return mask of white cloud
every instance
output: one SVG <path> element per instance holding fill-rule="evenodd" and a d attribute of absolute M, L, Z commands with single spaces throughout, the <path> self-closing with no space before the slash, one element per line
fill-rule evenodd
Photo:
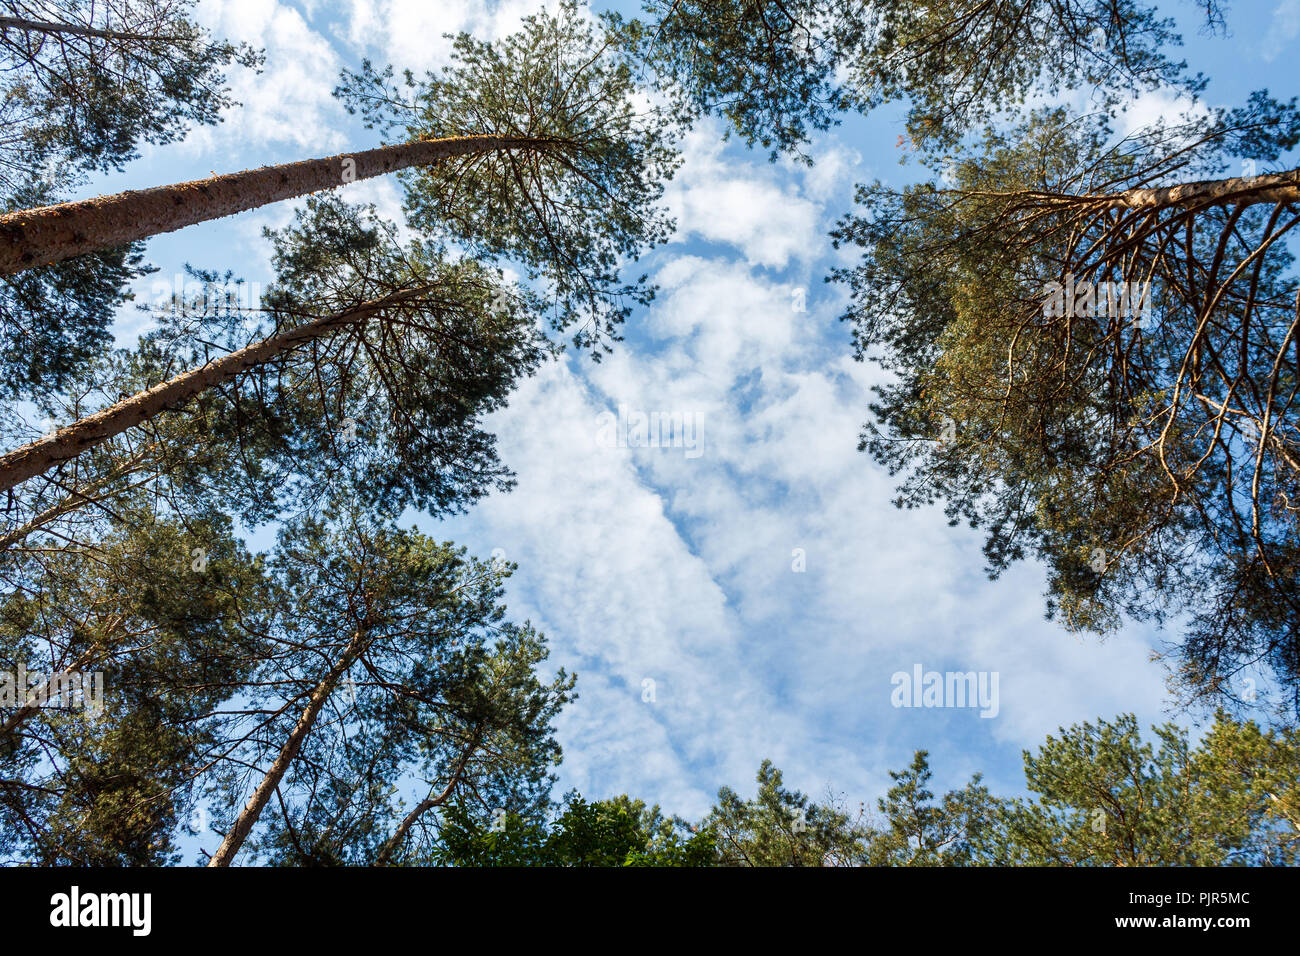
<path fill-rule="evenodd" d="M 1183 116 L 1198 117 L 1208 116 L 1210 110 L 1204 102 L 1193 99 L 1185 93 L 1162 88 L 1154 91 L 1143 91 L 1128 104 L 1118 121 L 1118 132 L 1122 135 L 1128 135 L 1163 121 L 1173 123 Z"/>
<path fill-rule="evenodd" d="M 814 164 L 811 168 L 797 167 L 793 160 L 785 160 L 786 169 L 799 169 L 802 174 L 802 190 L 807 197 L 820 203 L 827 204 L 835 211 L 846 209 L 852 200 L 852 183 L 872 178 L 872 170 L 863 167 L 861 153 L 833 141 L 827 145 L 815 151 Z"/>
<path fill-rule="evenodd" d="M 522 18 L 544 9 L 553 10 L 559 5 L 553 0 L 499 0 L 495 2 L 480 0 L 443 0 L 434 4 L 424 0 L 350 0 L 343 40 L 358 51 L 379 51 L 382 57 L 378 65 L 391 63 L 396 70 L 410 69 L 418 74 L 439 67 L 447 61 L 452 46 L 444 35 L 468 32 L 480 40 L 493 40 L 517 30 Z"/>
<path fill-rule="evenodd" d="M 1265 35 L 1260 54 L 1267 63 L 1276 59 L 1288 45 L 1292 43 L 1300 34 L 1300 0 L 1282 0 L 1273 11 L 1271 24 Z"/>
<path fill-rule="evenodd" d="M 681 255 L 672 247 L 657 256 L 661 295 L 632 339 L 598 366 L 577 358 L 545 370 L 494 422 L 504 459 L 520 475 L 517 491 L 479 505 L 466 521 L 476 537 L 521 564 L 509 599 L 513 610 L 538 608 L 561 662 L 578 670 L 580 697 L 560 724 L 566 756 L 560 779 L 594 797 L 627 791 L 687 814 L 699 813 L 720 783 L 746 789 L 761 758 L 773 757 L 791 785 L 817 794 L 829 783 L 857 798 L 883 792 L 887 769 L 905 764 L 913 747 L 932 750 L 937 782 L 956 787 L 977 768 L 1005 787 L 1018 787 L 1018 755 L 1060 725 L 1131 709 L 1153 719 L 1163 698 L 1162 673 L 1147 661 L 1144 635 L 1129 630 L 1103 643 L 1074 639 L 1042 619 L 1042 572 L 1021 566 L 996 583 L 985 580 L 977 535 L 948 527 L 940 510 L 900 511 L 889 505 L 894 482 L 855 448 L 875 371 L 851 360 L 837 331 L 835 299 L 810 300 L 808 313 L 792 312 L 789 287 L 748 263 Z M 928 669 L 998 671 L 1000 715 L 985 720 L 972 710 L 894 709 L 890 676 L 917 663 Z M 598 413 L 622 404 L 634 409 L 699 414 L 705 454 L 692 459 L 676 448 L 602 448 L 595 443 Z M 641 703 L 641 681 L 655 679 L 658 701 Z M 804 551 L 806 571 L 792 570 L 795 548 Z"/>
<path fill-rule="evenodd" d="M 791 716 L 773 709 L 762 672 L 746 661 L 750 636 L 743 634 L 722 590 L 667 516 L 662 498 L 644 483 L 629 455 L 596 444 L 598 404 L 566 364 L 551 365 L 520 389 L 509 412 L 494 420 L 504 459 L 520 471 L 516 491 L 481 503 L 471 516 L 479 538 L 521 564 L 516 586 L 523 588 L 522 603 L 512 598 L 512 609 L 536 607 L 549 628 L 558 661 L 578 671 L 581 700 L 564 716 L 565 783 L 607 791 L 623 789 L 694 812 L 703 811 L 706 797 L 690 767 L 703 761 L 713 779 L 746 779 L 764 750 L 768 732 L 785 726 L 784 737 L 797 740 Z M 654 680 L 654 702 L 642 700 L 645 680 Z"/>
<path fill-rule="evenodd" d="M 725 162 L 719 124 L 715 120 L 702 123 L 685 138 L 683 169 L 666 190 L 666 202 L 678 221 L 677 242 L 694 237 L 733 245 L 751 262 L 771 268 L 783 268 L 792 258 L 806 260 L 816 255 L 820 243 L 818 206 L 803 195 L 783 189 L 775 180 L 774 170 L 749 164 L 737 166 Z M 818 180 L 817 189 L 826 190 L 825 180 Z"/>
<path fill-rule="evenodd" d="M 323 155 L 343 147 L 346 141 L 341 126 L 345 113 L 332 94 L 342 63 L 329 41 L 310 27 L 296 8 L 275 0 L 209 0 L 196 8 L 196 15 L 214 34 L 236 42 L 245 42 L 266 51 L 266 66 L 260 75 L 236 66 L 229 73 L 233 97 L 243 105 L 227 112 L 224 124 L 195 130 L 187 140 L 190 151 L 207 157 L 236 156 L 272 145 L 287 145 L 311 151 L 308 155 Z"/>

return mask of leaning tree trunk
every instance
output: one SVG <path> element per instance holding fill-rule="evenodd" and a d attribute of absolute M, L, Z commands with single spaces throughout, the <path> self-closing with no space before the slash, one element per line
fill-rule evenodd
<path fill-rule="evenodd" d="M 415 823 L 429 810 L 442 805 L 452 794 L 459 783 L 470 758 L 479 745 L 480 734 L 477 730 L 458 759 L 446 786 L 436 794 L 432 792 L 415 806 L 401 822 L 394 832 L 378 851 L 374 862 L 376 866 L 389 865 Z"/>
<path fill-rule="evenodd" d="M 264 363 L 299 345 L 364 320 L 380 310 L 426 292 L 429 287 L 422 286 L 385 296 L 335 314 L 316 319 L 272 336 L 177 376 L 64 427 L 51 435 L 30 443 L 0 457 L 0 491 L 6 490 L 94 447 L 166 409 L 174 407 L 204 390 L 230 380 L 245 370 Z"/>
<path fill-rule="evenodd" d="M 559 145 L 554 139 L 489 135 L 472 135 L 396 144 L 355 153 L 265 167 L 193 181 L 8 213 L 0 218 L 0 275 L 7 275 L 252 209 L 260 206 L 454 156 L 498 150 Z"/>
<path fill-rule="evenodd" d="M 69 675 L 80 672 L 96 661 L 96 653 L 93 649 L 82 653 L 71 665 L 52 675 L 32 694 L 0 723 L 0 741 L 4 741 L 12 734 L 23 726 L 27 720 L 38 713 L 42 706 L 38 701 L 46 699 L 52 687 L 62 686 L 62 681 Z"/>
<path fill-rule="evenodd" d="M 241 847 L 251 829 L 296 756 L 340 678 L 360 655 L 365 639 L 364 631 L 358 631 L 352 638 L 338 661 L 312 691 L 308 704 L 299 718 L 270 769 L 249 799 L 208 864 L 212 867 L 228 866 Z"/>
<path fill-rule="evenodd" d="M 1113 197 L 1101 197 L 1112 205 L 1135 209 L 1159 208 L 1169 206 L 1208 204 L 1249 205 L 1259 203 L 1292 203 L 1300 201 L 1300 167 L 1283 172 L 1253 176 L 1191 182 L 1165 187 L 1146 187 L 1127 190 Z"/>
<path fill-rule="evenodd" d="M 0 16 L 0 30 L 9 29 L 53 35 L 64 34 L 92 38 L 151 43 L 176 42 L 172 37 L 158 36 L 91 27 L 79 24 L 59 22 L 34 21 L 16 17 Z"/>
<path fill-rule="evenodd" d="M 128 459 L 117 464 L 104 474 L 78 487 L 71 488 L 65 496 L 21 525 L 0 536 L 0 554 L 37 531 L 67 514 L 79 510 L 95 503 L 97 494 L 146 462 L 148 457 L 158 446 L 158 442 L 151 442 Z"/>
<path fill-rule="evenodd" d="M 1081 194 L 1022 190 L 1000 193 L 973 193 L 1011 199 L 1023 199 L 1037 205 L 1068 207 L 1088 207 L 1143 210 L 1200 205 L 1250 205 L 1262 203 L 1300 203 L 1300 167 L 1286 171 L 1255 176 L 1196 181 L 1161 187 L 1141 187 L 1111 193 Z M 965 190 L 951 189 L 947 193 L 961 193 Z"/>

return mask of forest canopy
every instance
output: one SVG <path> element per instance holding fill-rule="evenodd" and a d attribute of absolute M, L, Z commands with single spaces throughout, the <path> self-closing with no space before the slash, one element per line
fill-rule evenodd
<path fill-rule="evenodd" d="M 449 35 L 446 61 L 427 71 L 360 58 L 331 79 L 335 101 L 366 135 L 341 152 L 98 196 L 106 175 L 147 172 L 153 157 L 240 109 L 231 88 L 267 67 L 267 52 L 214 35 L 191 0 L 0 0 L 0 491 L 0 861 L 36 865 L 517 866 L 1295 866 L 1300 830 L 1300 296 L 1292 248 L 1300 218 L 1300 107 L 1262 88 L 1227 106 L 1208 101 L 1209 80 L 1181 58 L 1177 21 L 1143 0 L 718 0 L 646 0 L 639 17 L 593 10 L 565 0 L 501 36 Z M 753 798 L 723 784 L 709 810 L 688 820 L 635 795 L 556 794 L 564 715 L 576 706 L 578 682 L 537 625 L 505 605 L 512 577 L 559 572 L 474 553 L 429 529 L 517 486 L 492 424 L 531 380 L 575 355 L 606 361 L 661 303 L 644 258 L 678 239 L 670 192 L 688 138 L 712 121 L 777 164 L 810 169 L 835 125 L 893 110 L 900 117 L 912 181 L 862 181 L 826 237 L 852 358 L 879 371 L 860 435 L 862 489 L 877 469 L 896 479 L 899 508 L 940 505 L 952 525 L 978 529 L 990 578 L 1030 560 L 1046 571 L 1045 612 L 1069 630 L 1111 635 L 1135 623 L 1161 626 L 1173 697 L 1199 728 L 1164 723 L 1145 738 L 1134 713 L 1070 725 L 1023 755 L 1024 791 L 996 796 L 978 773 L 963 787 L 935 795 L 928 751 L 919 749 L 869 810 L 789 789 L 772 760 L 760 764 Z M 284 215 L 259 232 L 271 282 L 234 309 L 206 295 L 134 303 L 157 237 L 274 207 Z M 185 266 L 198 288 L 244 287 L 227 261 Z M 1137 126 L 1125 110 L 1157 91 L 1179 108 Z M 1202 30 L 1227 31 L 1232 12 L 1213 0 L 1191 5 Z M 401 217 L 350 187 L 363 179 L 393 183 Z M 1280 692 L 1270 711 L 1254 693 L 1259 668 Z M 687 493 L 656 514 L 698 506 Z"/>

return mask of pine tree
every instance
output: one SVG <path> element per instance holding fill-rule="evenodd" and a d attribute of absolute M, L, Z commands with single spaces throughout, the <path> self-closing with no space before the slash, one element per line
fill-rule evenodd
<path fill-rule="evenodd" d="M 590 867 L 650 866 L 663 867 L 696 867 L 716 865 L 713 838 L 708 831 L 691 832 L 683 820 L 665 818 L 657 807 L 646 807 L 644 803 L 624 796 L 589 802 L 574 791 L 566 795 L 553 820 L 507 813 L 485 819 L 460 803 L 449 806 L 429 861 L 441 865 L 467 866 Z"/>
<path fill-rule="evenodd" d="M 27 676 L 26 700 L 6 700 L 0 721 L 0 741 L 4 770 L 0 789 L 0 850 L 19 860 L 61 865 L 158 864 L 175 861 L 174 832 L 185 811 L 188 787 L 201 752 L 211 744 L 215 723 L 212 712 L 259 652 L 255 622 L 263 591 L 255 565 L 219 514 L 190 524 L 137 512 L 91 545 L 66 546 L 55 536 L 5 566 L 5 595 L 0 607 L 0 668 L 7 698 L 21 689 L 20 673 Z"/>
<path fill-rule="evenodd" d="M 1175 650 L 1184 691 L 1191 697 L 1241 698 L 1236 676 L 1247 660 L 1270 663 L 1289 695 L 1300 677 L 1296 501 L 1300 456 L 1292 400 L 1297 386 L 1292 258 L 1284 239 L 1294 229 L 1295 173 L 1219 178 L 1239 160 L 1268 161 L 1300 140 L 1296 107 L 1257 96 L 1247 108 L 1170 121 L 1116 142 L 1103 117 L 1087 123 L 1050 109 L 987 137 L 951 166 L 951 186 L 861 187 L 857 200 L 866 214 L 844 217 L 834 238 L 863 248 L 863 263 L 834 274 L 852 289 L 857 357 L 877 360 L 898 377 L 880 389 L 860 446 L 905 480 L 897 503 L 910 507 L 943 500 L 950 519 L 985 528 L 988 568 L 994 575 L 1028 554 L 1049 566 L 1049 608 L 1073 628 L 1107 630 L 1128 616 L 1156 620 L 1183 612 L 1191 623 Z M 1156 189 L 1175 172 L 1189 184 Z"/>
<path fill-rule="evenodd" d="M 1026 784 L 1035 797 L 1007 802 L 996 824 L 985 832 L 989 860 L 999 865 L 1150 866 L 1296 865 L 1300 848 L 1298 774 L 1300 742 L 1294 730 L 1265 731 L 1252 722 L 1236 722 L 1221 712 L 1197 747 L 1190 743 L 1187 731 L 1170 724 L 1154 728 L 1158 747 L 1142 740 L 1133 715 L 1074 726 L 1047 740 L 1037 753 L 1024 753 Z"/>
<path fill-rule="evenodd" d="M 120 169 L 137 155 L 140 142 L 160 144 L 182 139 L 191 126 L 219 123 L 221 112 L 231 106 L 225 71 L 230 65 L 257 70 L 264 57 L 252 48 L 214 39 L 191 19 L 193 0 L 119 0 L 110 6 L 77 0 L 5 0 L 0 5 L 0 52 L 7 66 L 0 87 L 0 151 L 5 157 L 0 179 L 10 191 L 53 171 L 62 178 L 80 171 Z"/>
<path fill-rule="evenodd" d="M 383 114 L 373 98 L 385 75 L 373 71 L 354 77 L 344 91 L 374 124 L 404 124 L 401 144 L 410 144 L 446 129 L 493 128 L 487 136 L 539 136 L 564 143 L 562 153 L 481 156 L 421 170 L 408 180 L 410 219 L 427 236 L 408 251 L 387 250 L 385 258 L 360 250 L 346 263 L 346 281 L 334 283 L 320 271 L 331 255 L 342 259 L 347 236 L 332 236 L 319 215 L 321 253 L 282 254 L 283 281 L 264 305 L 271 319 L 260 337 L 230 347 L 230 352 L 86 415 L 49 438 L 26 444 L 0 459 L 0 486 L 11 488 L 125 430 L 256 369 L 295 356 L 329 354 L 362 338 L 392 341 L 391 331 L 409 324 L 427 334 L 449 313 L 481 327 L 492 320 L 470 320 L 470 313 L 486 311 L 520 317 L 531 312 L 557 332 L 575 327 L 574 344 L 606 349 L 634 303 L 646 303 L 654 296 L 643 276 L 628 283 L 619 279 L 619 265 L 667 237 L 669 225 L 656 205 L 677 158 L 662 120 L 642 117 L 631 105 L 632 78 L 626 66 L 602 57 L 603 46 L 568 5 L 559 18 L 531 17 L 520 34 L 495 47 L 459 37 L 456 64 L 414 89 L 409 104 L 385 95 Z M 537 292 L 506 291 L 491 285 L 484 270 L 505 260 L 523 267 Z M 399 349 L 405 365 L 397 379 L 411 384 L 421 371 L 410 352 Z M 468 265 L 449 264 L 448 243 L 469 254 Z M 408 423 L 408 434 L 431 442 L 438 436 Z M 311 371 L 318 379 L 324 371 L 318 362 Z"/>
<path fill-rule="evenodd" d="M 1018 108 L 1033 91 L 1090 88 L 1098 108 L 1108 111 L 1125 96 L 1165 85 L 1199 93 L 1205 80 L 1185 75 L 1185 63 L 1169 60 L 1165 50 L 1182 42 L 1171 20 L 1139 0 L 1089 0 L 1065 4 L 1041 0 L 643 0 L 646 21 L 611 16 L 609 22 L 638 68 L 667 94 L 682 115 L 720 114 L 750 146 L 799 153 L 813 131 L 831 128 L 847 110 L 866 112 L 903 99 L 908 103 L 906 140 L 923 153 L 937 155 L 1004 112 Z M 1213 31 L 1224 28 L 1223 12 L 1216 0 L 1204 4 L 1205 25 Z"/>
<path fill-rule="evenodd" d="M 241 688 L 242 705 L 231 708 L 209 762 L 217 768 L 208 792 L 223 805 L 217 816 L 223 836 L 208 865 L 229 866 L 261 820 L 267 825 L 252 847 L 257 854 L 295 863 L 397 862 L 424 831 L 426 815 L 453 797 L 497 801 L 516 812 L 530 812 L 549 790 L 548 766 L 559 760 L 550 720 L 571 695 L 573 680 L 562 671 L 547 685 L 534 672 L 546 656 L 544 639 L 528 626 L 508 623 L 500 599 L 505 568 L 465 559 L 463 551 L 352 513 L 330 522 L 310 517 L 285 525 L 270 569 L 275 589 L 266 637 L 271 647 Z M 417 780 L 417 804 L 403 810 L 395 801 L 398 786 L 410 774 Z"/>
<path fill-rule="evenodd" d="M 701 824 L 701 830 L 710 833 L 718 852 L 718 865 L 750 867 L 852 865 L 861 859 L 864 833 L 858 820 L 851 821 L 847 813 L 830 803 L 817 805 L 802 793 L 784 788 L 782 772 L 769 761 L 764 761 L 757 774 L 758 791 L 754 800 L 744 800 L 730 787 L 719 790 L 717 803 Z"/>
<path fill-rule="evenodd" d="M 496 461 L 492 438 L 477 427 L 478 418 L 503 405 L 517 379 L 531 372 L 545 351 L 536 332 L 540 302 L 534 294 L 504 286 L 499 276 L 471 259 L 452 260 L 441 248 L 421 243 L 399 246 L 393 228 L 364 211 L 327 199 L 312 199 L 290 228 L 271 236 L 279 280 L 263 303 L 268 317 L 250 328 L 243 313 L 181 313 L 141 343 L 146 354 L 165 343 L 166 353 L 150 356 L 146 377 L 185 363 L 191 367 L 93 411 L 83 408 L 77 420 L 0 458 L 0 485 L 12 487 L 156 419 L 162 411 L 179 408 L 211 436 L 237 445 L 266 483 L 289 481 L 323 490 L 327 483 L 347 482 L 370 502 L 452 511 L 493 488 L 507 488 L 505 473 Z"/>
<path fill-rule="evenodd" d="M 5 66 L 0 84 L 0 214 L 56 204 L 96 172 L 121 169 L 137 156 L 139 143 L 164 143 L 182 138 L 190 126 L 213 124 L 230 105 L 224 70 L 232 65 L 257 69 L 262 57 L 249 48 L 214 39 L 190 20 L 190 3 L 179 0 L 124 0 L 107 7 L 78 0 L 51 0 L 40 4 L 7 0 L 0 4 L 0 54 Z M 105 248 L 77 260 L 39 266 L 20 274 L 0 276 L 0 379 L 6 398 L 41 397 L 65 387 L 73 373 L 97 356 L 111 341 L 110 326 L 117 308 L 130 299 L 128 284 L 152 270 L 143 262 L 143 243 L 126 243 Z"/>

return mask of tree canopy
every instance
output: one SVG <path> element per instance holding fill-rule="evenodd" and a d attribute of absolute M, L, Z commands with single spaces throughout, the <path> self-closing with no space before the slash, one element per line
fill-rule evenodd
<path fill-rule="evenodd" d="M 422 76 L 366 61 L 341 73 L 335 94 L 380 145 L 106 196 L 68 196 L 232 109 L 230 75 L 262 67 L 262 53 L 211 35 L 195 21 L 192 0 L 0 2 L 0 436 L 0 860 L 42 865 L 710 866 L 1295 865 L 1300 842 L 1300 514 L 1300 305 L 1291 246 L 1300 217 L 1300 107 L 1260 89 L 1235 108 L 1205 104 L 1207 81 L 1176 57 L 1176 24 L 1144 0 L 645 0 L 643 18 L 594 15 L 568 0 L 497 41 L 454 36 L 446 64 Z M 816 138 L 850 114 L 900 108 L 921 182 L 863 184 L 829 242 L 858 256 L 828 277 L 847 289 L 854 355 L 885 370 L 859 446 L 900 480 L 900 507 L 942 503 L 950 520 L 983 530 L 989 574 L 1031 557 L 1048 569 L 1048 610 L 1071 628 L 1106 632 L 1133 618 L 1177 628 L 1168 650 L 1184 704 L 1215 708 L 1208 727 L 1160 726 L 1145 740 L 1133 714 L 1065 727 L 1024 758 L 1024 789 L 998 796 L 981 777 L 937 794 L 927 750 L 889 775 L 872 810 L 790 789 L 771 760 L 759 765 L 752 798 L 727 785 L 691 820 L 629 794 L 554 796 L 558 717 L 576 697 L 574 675 L 550 666 L 546 636 L 505 608 L 506 581 L 515 568 L 417 530 L 514 485 L 488 424 L 526 378 L 570 346 L 598 361 L 657 292 L 637 261 L 673 236 L 665 199 L 685 130 L 712 114 L 748 145 L 813 162 Z M 260 298 L 234 307 L 204 295 L 151 306 L 135 341 L 113 339 L 151 237 L 294 198 L 302 201 L 284 226 L 263 231 L 272 282 Z M 396 174 L 406 222 L 391 222 L 335 189 Z M 1123 133 L 1120 114 L 1138 93 L 1176 93 L 1187 108 Z M 1247 720 L 1261 663 L 1289 698 L 1277 726 Z M 241 284 L 219 261 L 185 269 L 204 289 Z M 1226 25 L 1220 3 L 1204 0 L 1196 11 L 1211 31 Z"/>
<path fill-rule="evenodd" d="M 1297 684 L 1296 551 L 1295 306 L 1291 255 L 1283 239 L 1297 222 L 1289 204 L 1236 179 L 1214 181 L 1237 193 L 1222 199 L 1149 199 L 1143 191 L 1175 167 L 1191 181 L 1209 181 L 1242 157 L 1272 159 L 1300 136 L 1295 108 L 1260 97 L 1246 110 L 1225 111 L 1117 138 L 1102 119 L 1089 122 L 1047 109 L 1006 133 L 993 133 L 952 168 L 952 188 L 863 186 L 856 197 L 863 212 L 843 218 L 834 239 L 863 249 L 863 263 L 835 273 L 851 290 L 857 356 L 879 362 L 894 378 L 881 388 L 860 445 L 893 472 L 907 475 L 898 502 L 910 506 L 942 500 L 951 519 L 984 528 L 989 572 L 997 574 L 1032 553 L 1050 567 L 1049 605 L 1070 627 L 1106 630 L 1128 617 L 1190 621 L 1174 652 L 1188 693 L 1240 701 L 1242 669 L 1263 659 L 1289 690 Z"/>
<path fill-rule="evenodd" d="M 55 204 L 96 171 L 120 170 L 137 157 L 140 143 L 161 144 L 183 138 L 191 126 L 220 123 L 222 111 L 234 105 L 227 86 L 228 68 L 260 69 L 262 53 L 212 37 L 193 21 L 191 0 L 125 0 L 108 7 L 71 0 L 35 3 L 7 0 L 0 4 L 0 52 L 5 68 L 0 77 L 0 212 Z M 128 283 L 149 272 L 139 243 L 104 250 L 68 263 L 44 265 L 24 275 L 0 277 L 0 380 L 7 398 L 27 397 L 61 389 L 74 372 L 95 358 L 111 343 L 110 326 L 117 308 L 129 299 Z"/>

